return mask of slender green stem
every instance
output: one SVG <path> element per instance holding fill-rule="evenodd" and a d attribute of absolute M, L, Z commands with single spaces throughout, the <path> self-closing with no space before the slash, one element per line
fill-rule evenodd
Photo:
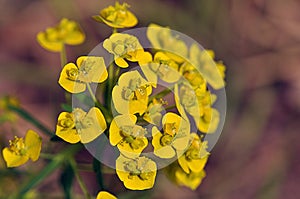
<path fill-rule="evenodd" d="M 24 109 L 20 107 L 11 105 L 8 105 L 8 109 L 16 113 L 21 117 L 34 125 L 44 133 L 44 134 L 48 136 L 52 136 L 54 135 L 52 131 L 46 127 L 39 121 Z"/>
<path fill-rule="evenodd" d="M 95 104 L 96 103 L 99 101 L 96 99 L 96 97 L 93 92 L 89 83 L 86 83 L 86 85 L 91 96 Z"/>
<path fill-rule="evenodd" d="M 55 155 L 54 154 L 40 153 L 40 158 L 47 159 L 47 160 L 51 160 L 55 158 Z"/>
<path fill-rule="evenodd" d="M 165 108 L 165 110 L 169 110 L 177 107 L 176 106 L 175 104 L 170 106 L 169 106 Z"/>
<path fill-rule="evenodd" d="M 114 63 L 113 63 L 114 61 L 112 60 L 109 66 L 108 79 L 108 84 L 106 90 L 106 96 L 105 94 L 106 100 L 106 105 L 108 108 L 110 112 L 111 110 L 111 105 L 112 95 L 112 91 L 114 80 Z"/>
<path fill-rule="evenodd" d="M 75 161 L 72 157 L 70 160 L 70 164 L 74 171 L 75 176 L 82 191 L 86 199 L 92 199 L 91 195 L 90 195 L 86 186 L 84 182 L 79 174 L 77 166 Z"/>
<path fill-rule="evenodd" d="M 62 50 L 60 52 L 60 57 L 61 67 L 63 68 L 67 62 L 66 49 L 64 43 L 62 46 Z"/>

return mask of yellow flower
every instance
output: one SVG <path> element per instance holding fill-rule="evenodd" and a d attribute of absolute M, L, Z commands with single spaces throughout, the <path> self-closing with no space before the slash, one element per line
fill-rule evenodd
<path fill-rule="evenodd" d="M 192 44 L 190 48 L 190 60 L 193 65 L 197 68 L 197 70 L 201 72 L 205 80 L 215 89 L 219 89 L 223 88 L 225 84 L 223 79 L 225 75 L 224 73 L 225 71 L 225 67 L 224 65 L 220 63 L 216 65 L 216 64 L 213 59 L 214 59 L 214 52 L 210 50 L 201 50 L 196 44 Z"/>
<path fill-rule="evenodd" d="M 116 1 L 115 6 L 110 6 L 100 11 L 100 15 L 93 16 L 93 17 L 96 21 L 105 23 L 106 24 L 111 27 L 116 28 L 127 28 L 132 27 L 136 25 L 138 21 L 136 17 L 133 13 L 128 10 L 129 6 L 127 3 L 119 4 L 121 3 L 117 2 Z"/>
<path fill-rule="evenodd" d="M 150 24 L 148 27 L 147 32 L 147 36 L 153 47 L 153 48 L 158 50 L 165 51 L 170 56 L 178 62 L 180 63 L 184 62 L 188 54 L 188 49 L 184 41 L 180 40 L 177 35 L 172 34 L 172 32 L 169 27 L 164 27 L 154 24 Z"/>
<path fill-rule="evenodd" d="M 144 136 L 147 134 L 147 130 L 140 126 L 135 124 L 138 118 L 134 115 L 119 115 L 114 118 L 110 126 L 109 135 L 110 142 L 114 147 L 116 144 L 121 153 L 125 155 L 127 157 L 135 157 L 139 156 L 142 151 L 146 148 L 148 144 L 148 139 Z"/>
<path fill-rule="evenodd" d="M 152 60 L 152 55 L 148 52 L 144 52 L 144 50 L 140 43 L 136 37 L 128 34 L 118 33 L 114 33 L 109 38 L 104 41 L 103 46 L 108 52 L 114 55 L 114 59 L 116 64 L 120 67 L 122 68 L 126 68 L 130 65 L 125 61 L 125 59 L 132 62 L 137 62 L 146 63 Z"/>
<path fill-rule="evenodd" d="M 120 155 L 116 161 L 116 172 L 119 178 L 124 184 L 124 185 L 127 189 L 136 190 L 143 190 L 152 188 L 155 182 L 156 175 L 157 169 L 156 163 L 152 160 L 146 157 L 137 157 L 133 159 L 130 159 Z"/>
<path fill-rule="evenodd" d="M 75 108 L 72 113 L 63 112 L 59 115 L 58 120 L 56 127 L 56 135 L 61 138 L 67 142 L 72 143 L 76 143 L 80 141 L 83 143 L 87 143 L 91 142 L 99 136 L 106 130 L 107 126 L 105 119 L 101 111 L 98 108 L 94 107 L 89 110 L 88 114 L 80 108 Z"/>
<path fill-rule="evenodd" d="M 32 130 L 28 130 L 25 136 L 25 139 L 15 136 L 14 140 L 10 140 L 10 146 L 3 149 L 2 153 L 5 161 L 7 165 L 7 167 L 17 167 L 25 163 L 30 159 L 33 161 L 37 161 L 40 155 L 42 139 L 41 138 L 37 133 Z"/>
<path fill-rule="evenodd" d="M 186 118 L 187 118 L 185 111 L 190 114 L 193 118 L 198 129 L 199 130 L 204 133 L 214 133 L 217 128 L 219 124 L 220 119 L 220 115 L 218 111 L 211 107 L 215 100 L 216 100 L 216 96 L 212 94 L 207 90 L 199 87 L 195 90 L 188 84 L 184 83 L 180 85 L 176 84 L 174 89 L 175 99 L 176 106 L 180 114 Z M 198 93 L 197 91 L 198 88 Z"/>
<path fill-rule="evenodd" d="M 108 75 L 104 61 L 103 57 L 83 56 L 82 56 L 78 58 L 76 62 L 77 66 L 73 63 L 69 63 L 65 65 L 61 72 L 60 77 L 58 83 L 67 91 L 71 93 L 79 93 L 85 91 L 87 82 L 88 83 L 94 82 L 96 83 L 100 83 L 106 80 L 108 76 Z"/>
<path fill-rule="evenodd" d="M 79 25 L 79 24 L 74 21 L 63 18 L 57 26 L 47 28 L 45 32 L 39 32 L 37 35 L 37 40 L 41 46 L 47 50 L 55 52 L 59 52 L 62 51 L 63 47 L 65 44 L 72 45 L 78 45 L 82 43 L 85 39 L 85 35 Z"/>
<path fill-rule="evenodd" d="M 97 196 L 96 199 L 116 199 L 118 198 L 108 192 L 104 191 L 100 191 Z"/>
<path fill-rule="evenodd" d="M 193 190 L 197 189 L 197 188 L 201 183 L 203 179 L 206 175 L 205 171 L 202 169 L 201 171 L 197 172 L 192 172 L 186 173 L 178 164 L 178 162 L 174 162 L 165 169 L 166 173 L 166 175 L 171 181 L 180 186 L 184 186 L 189 188 Z"/>
<path fill-rule="evenodd" d="M 118 81 L 118 85 L 115 86 L 112 91 L 112 98 L 116 111 L 121 114 L 132 114 L 139 113 L 141 116 L 147 109 L 148 101 L 148 97 L 152 92 L 152 88 L 151 84 L 142 77 L 138 71 L 129 71 L 131 72 L 126 72 L 121 75 Z"/>
<path fill-rule="evenodd" d="M 185 173 L 196 172 L 196 173 L 202 171 L 206 163 L 209 156 L 209 153 L 206 151 L 207 147 L 207 142 L 208 141 L 202 142 L 199 137 L 196 133 L 192 133 L 190 136 L 190 143 L 189 148 L 185 151 L 183 155 L 178 158 L 178 162 L 180 166 L 184 171 Z"/>
<path fill-rule="evenodd" d="M 170 53 L 168 54 L 164 52 L 157 52 L 154 57 L 154 58 L 153 62 L 148 63 L 144 64 L 140 64 L 142 70 L 148 80 L 156 84 L 158 79 L 158 77 L 164 81 L 168 83 L 173 83 L 178 81 L 181 77 L 180 73 L 178 71 L 180 64 L 173 59 L 174 55 L 172 58 L 170 55 Z"/>
<path fill-rule="evenodd" d="M 159 157 L 162 158 L 171 158 L 175 156 L 177 151 L 177 155 L 180 156 L 182 153 L 188 146 L 190 131 L 190 127 L 188 121 L 174 113 L 169 113 L 165 114 L 162 120 L 163 132 L 160 132 L 157 127 L 153 127 L 152 130 L 152 135 L 153 137 L 152 144 L 154 148 L 154 154 Z"/>
<path fill-rule="evenodd" d="M 162 100 L 163 99 L 158 100 L 154 98 L 152 102 L 149 104 L 147 109 L 144 115 L 143 114 L 143 119 L 148 122 L 157 126 L 160 126 L 162 117 L 162 111 L 164 110 L 163 105 L 167 104 L 167 102 Z"/>

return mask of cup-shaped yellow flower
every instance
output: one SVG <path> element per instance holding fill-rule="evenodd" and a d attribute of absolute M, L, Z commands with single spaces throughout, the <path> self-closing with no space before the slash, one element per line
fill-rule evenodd
<path fill-rule="evenodd" d="M 124 185 L 127 189 L 136 190 L 143 190 L 152 188 L 155 182 L 156 175 L 157 171 L 157 167 L 155 162 L 147 157 L 143 157 L 143 156 L 130 159 L 125 157 L 121 155 L 117 158 L 116 163 L 116 172 L 119 178 L 124 184 Z"/>
<path fill-rule="evenodd" d="M 184 60 L 188 55 L 188 49 L 184 41 L 180 40 L 177 35 L 172 33 L 171 29 L 167 27 L 163 27 L 155 24 L 151 24 L 148 26 L 147 33 L 147 37 L 151 43 L 153 47 L 154 48 L 161 51 L 165 51 L 167 54 L 178 62 L 182 62 L 186 60 Z"/>
<path fill-rule="evenodd" d="M 128 34 L 118 33 L 113 33 L 109 38 L 104 41 L 103 46 L 108 52 L 114 55 L 114 58 L 115 62 L 119 67 L 123 68 L 127 68 L 129 65 L 126 61 L 146 63 L 152 60 L 152 56 L 149 52 L 145 52 L 138 39 L 134 36 Z"/>
<path fill-rule="evenodd" d="M 176 154 L 176 152 L 179 157 L 187 148 L 189 143 L 190 127 L 190 125 L 188 121 L 180 116 L 174 113 L 166 113 L 163 118 L 162 120 L 162 124 L 163 128 L 161 133 L 155 125 L 152 129 L 152 135 L 153 137 L 152 144 L 154 148 L 154 154 L 159 157 L 162 158 L 173 158 Z"/>
<path fill-rule="evenodd" d="M 37 40 L 41 46 L 47 50 L 55 52 L 61 52 L 65 44 L 72 45 L 78 45 L 82 43 L 85 39 L 85 35 L 77 22 L 64 18 L 63 18 L 57 26 L 47 28 L 44 32 L 39 32 L 37 35 Z"/>
<path fill-rule="evenodd" d="M 120 4 L 118 1 L 117 3 L 116 1 L 115 6 L 110 6 L 100 11 L 100 15 L 93 16 L 93 17 L 96 21 L 104 23 L 111 27 L 116 28 L 128 28 L 132 27 L 136 25 L 138 21 L 135 15 L 130 11 L 128 9 L 130 6 L 126 3 Z"/>
<path fill-rule="evenodd" d="M 134 115 L 117 115 L 113 120 L 110 126 L 109 135 L 110 142 L 113 146 L 117 146 L 121 153 L 123 154 L 127 157 L 138 157 L 141 153 L 147 146 L 148 145 L 148 141 L 146 137 L 145 137 L 147 133 L 147 130 L 142 127 L 143 126 L 136 125 L 137 117 Z"/>
<path fill-rule="evenodd" d="M 148 80 L 155 83 L 156 84 L 159 78 L 164 81 L 168 83 L 172 83 L 176 82 L 181 78 L 181 74 L 178 72 L 180 64 L 170 56 L 168 55 L 171 55 L 164 52 L 157 52 L 154 57 L 154 61 L 144 64 L 140 64 L 142 70 Z"/>
<path fill-rule="evenodd" d="M 97 195 L 96 199 L 116 199 L 118 198 L 108 192 L 104 191 L 100 191 Z"/>
<path fill-rule="evenodd" d="M 73 63 L 69 63 L 65 65 L 61 72 L 58 83 L 67 91 L 71 93 L 78 93 L 82 92 L 86 90 L 87 83 L 100 83 L 106 80 L 108 76 L 108 75 L 104 61 L 103 57 L 87 56 L 82 56 L 77 59 L 76 64 L 76 65 Z"/>
<path fill-rule="evenodd" d="M 190 114 L 193 118 L 198 129 L 204 133 L 214 133 L 217 128 L 219 124 L 220 119 L 220 115 L 218 111 L 210 106 L 216 101 L 216 96 L 212 94 L 207 90 L 203 91 L 198 86 L 198 90 L 194 90 L 190 84 L 183 83 L 179 85 L 177 84 L 175 85 L 174 90 L 176 106 L 178 110 L 181 115 L 186 115 L 185 111 Z"/>
<path fill-rule="evenodd" d="M 182 169 L 178 167 L 175 171 L 176 184 L 177 184 L 180 186 L 185 186 L 193 190 L 197 189 L 197 188 L 201 183 L 203 179 L 206 175 L 205 171 L 204 170 L 198 171 L 200 172 L 195 172 L 185 173 Z"/>
<path fill-rule="evenodd" d="M 37 133 L 32 130 L 28 130 L 25 136 L 25 139 L 17 137 L 17 136 L 12 140 L 9 141 L 10 145 L 9 147 L 4 148 L 2 152 L 4 160 L 5 160 L 7 167 L 17 167 L 22 165 L 28 161 L 30 159 L 33 161 L 37 161 L 39 157 L 41 149 L 42 139 Z"/>
<path fill-rule="evenodd" d="M 112 91 L 112 98 L 116 111 L 121 114 L 132 114 L 139 113 L 141 116 L 147 109 L 149 95 L 152 93 L 152 84 L 148 82 L 142 77 L 138 71 L 129 71 L 131 72 L 126 72 L 121 75 L 118 81 L 118 85 L 115 86 Z"/>
<path fill-rule="evenodd" d="M 101 135 L 106 129 L 107 125 L 104 117 L 101 111 L 97 107 L 93 107 L 87 113 L 79 108 L 75 108 L 71 113 L 65 112 L 60 113 L 56 127 L 56 135 L 61 138 L 67 142 L 74 144 L 80 141 L 85 144 L 91 142 Z"/>
<path fill-rule="evenodd" d="M 220 89 L 224 87 L 225 85 L 224 79 L 225 75 L 225 66 L 221 63 L 217 64 L 214 60 L 214 52 L 210 50 L 201 50 L 198 45 L 194 44 L 192 44 L 190 48 L 190 61 L 197 69 L 202 75 L 205 80 L 215 89 Z"/>
<path fill-rule="evenodd" d="M 207 161 L 209 156 L 209 152 L 206 151 L 207 147 L 207 141 L 202 142 L 199 137 L 196 133 L 192 133 L 190 136 L 190 141 L 189 148 L 185 151 L 183 155 L 178 158 L 178 162 L 180 166 L 184 171 L 185 173 L 196 172 L 200 172 L 204 167 Z"/>

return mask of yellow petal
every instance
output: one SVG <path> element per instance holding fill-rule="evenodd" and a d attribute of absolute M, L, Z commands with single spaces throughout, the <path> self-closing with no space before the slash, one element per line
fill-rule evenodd
<path fill-rule="evenodd" d="M 67 91 L 71 93 L 79 93 L 85 91 L 86 87 L 86 84 L 77 81 L 77 77 L 74 81 L 74 79 L 70 79 L 69 75 L 70 71 L 77 71 L 78 73 L 78 69 L 74 63 L 67 63 L 69 64 L 65 65 L 61 72 L 60 77 L 58 83 Z"/>
<path fill-rule="evenodd" d="M 29 157 L 26 155 L 20 156 L 22 155 L 17 155 L 11 151 L 7 148 L 5 148 L 2 150 L 2 154 L 8 168 L 9 167 L 17 167 L 22 165 L 28 161 Z"/>
<path fill-rule="evenodd" d="M 193 161 L 188 162 L 188 165 L 191 170 L 191 171 L 196 172 L 200 172 L 205 166 L 208 159 L 208 155 L 207 157 L 199 159 L 191 160 Z"/>
<path fill-rule="evenodd" d="M 32 130 L 28 130 L 25 137 L 25 144 L 27 151 L 28 156 L 30 157 L 32 161 L 36 161 L 39 157 L 41 149 L 42 142 L 42 138 L 35 132 Z"/>
<path fill-rule="evenodd" d="M 137 149 L 133 149 L 130 145 L 129 143 L 124 142 L 120 144 L 117 145 L 117 146 L 121 153 L 127 157 L 132 157 L 130 158 L 138 157 L 147 146 L 148 144 L 148 139 L 146 138 L 142 138 L 142 140 L 145 145 L 141 147 L 140 147 Z"/>
<path fill-rule="evenodd" d="M 170 145 L 162 146 L 160 141 L 162 136 L 162 133 L 156 128 L 158 127 L 153 127 L 152 132 L 153 139 L 152 140 L 152 144 L 154 148 L 154 154 L 159 157 L 162 158 L 168 159 L 174 157 L 176 155 L 175 151 Z"/>
<path fill-rule="evenodd" d="M 127 68 L 129 65 L 123 58 L 119 57 L 115 57 L 115 62 L 119 67 L 123 68 Z"/>
<path fill-rule="evenodd" d="M 94 107 L 92 108 L 91 108 L 83 120 L 83 124 L 87 124 L 90 125 L 86 128 L 80 129 L 80 133 L 79 135 L 82 143 L 88 143 L 92 141 L 98 137 L 106 130 L 107 126 L 106 121 L 102 113 L 98 108 Z"/>
<path fill-rule="evenodd" d="M 188 159 L 187 161 L 185 155 L 181 155 L 178 159 L 178 162 L 180 166 L 183 170 L 185 173 L 189 174 L 190 172 L 189 164 L 188 163 Z"/>
<path fill-rule="evenodd" d="M 195 119 L 196 122 L 199 121 L 197 124 L 198 124 L 198 129 L 203 132 L 206 133 L 211 133 L 215 132 L 219 124 L 220 118 L 220 114 L 216 109 L 212 108 L 212 112 L 211 116 L 210 121 L 206 121 L 203 116 L 201 118 L 197 120 Z"/>
<path fill-rule="evenodd" d="M 116 199 L 118 198 L 108 192 L 104 191 L 100 191 L 102 192 L 99 192 L 96 199 Z"/>
<path fill-rule="evenodd" d="M 47 50 L 54 52 L 59 52 L 61 51 L 63 47 L 63 43 L 60 41 L 49 41 L 46 36 L 46 33 L 44 32 L 39 32 L 37 35 L 37 40 L 40 45 Z"/>

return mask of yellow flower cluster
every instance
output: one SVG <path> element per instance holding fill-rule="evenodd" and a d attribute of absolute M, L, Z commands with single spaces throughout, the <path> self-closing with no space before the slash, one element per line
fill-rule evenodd
<path fill-rule="evenodd" d="M 55 134 L 64 141 L 73 144 L 80 142 L 86 144 L 93 142 L 104 133 L 109 139 L 109 143 L 120 152 L 115 162 L 116 174 L 127 189 L 136 190 L 150 189 L 154 186 L 158 168 L 161 162 L 167 161 L 174 162 L 165 168 L 166 174 L 173 182 L 180 186 L 186 186 L 193 190 L 198 187 L 206 175 L 204 169 L 209 157 L 207 150 L 209 143 L 203 140 L 207 133 L 214 133 L 220 124 L 220 112 L 213 106 L 218 97 L 210 92 L 209 87 L 217 90 L 225 87 L 225 67 L 222 62 L 214 62 L 214 51 L 202 49 L 196 43 L 188 44 L 169 29 L 153 24 L 148 25 L 146 35 L 153 48 L 151 52 L 146 51 L 136 36 L 117 32 L 119 28 L 127 28 L 135 26 L 138 21 L 134 14 L 128 10 L 129 5 L 125 3 L 121 4 L 117 2 L 114 6 L 110 6 L 102 10 L 99 15 L 93 17 L 96 21 L 104 23 L 113 29 L 113 34 L 103 42 L 103 48 L 113 57 L 113 61 L 107 66 L 103 56 L 79 56 L 75 63 L 62 63 L 63 67 L 58 80 L 59 85 L 68 92 L 76 94 L 75 98 L 88 92 L 88 96 L 92 98 L 94 106 L 87 102 L 84 107 L 74 107 L 70 110 L 61 112 L 58 117 Z M 57 26 L 48 28 L 43 32 L 38 33 L 37 39 L 41 46 L 48 50 L 56 52 L 62 52 L 65 44 L 76 45 L 84 42 L 85 36 L 77 22 L 63 18 Z M 24 139 L 17 137 L 10 142 L 10 146 L 3 149 L 3 155 L 8 167 L 20 166 L 30 159 L 35 162 L 38 158 L 41 148 L 41 139 L 34 131 L 29 130 Z M 116 197 L 107 192 L 100 192 L 96 199 L 116 199 Z M 90 86 L 102 84 L 98 91 L 102 94 L 96 96 Z M 161 82 L 169 86 L 166 90 L 162 90 Z M 154 153 L 148 157 L 147 153 Z"/>

